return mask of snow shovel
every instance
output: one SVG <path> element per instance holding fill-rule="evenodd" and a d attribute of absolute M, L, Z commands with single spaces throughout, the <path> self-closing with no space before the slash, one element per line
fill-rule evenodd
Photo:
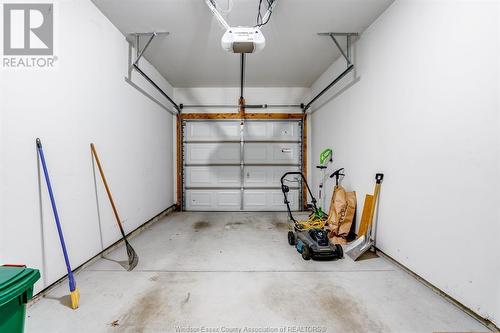
<path fill-rule="evenodd" d="M 367 224 L 367 229 L 366 233 L 360 234 L 359 238 L 351 243 L 345 251 L 345 252 L 352 260 L 356 261 L 360 256 L 371 248 L 374 244 L 374 236 L 372 239 L 373 221 L 374 215 L 382 181 L 384 176 L 383 174 L 376 174 L 376 183 L 374 193 L 372 199 L 364 203 L 370 205 L 371 205 L 369 212 Z M 362 219 L 363 221 L 363 216 L 366 216 L 364 208 Z"/>
<path fill-rule="evenodd" d="M 36 143 L 45 178 L 50 199 L 58 234 L 62 249 L 67 270 L 69 283 L 71 306 L 72 309 L 77 309 L 79 305 L 79 301 L 80 297 L 79 292 L 76 286 L 67 251 L 57 209 L 53 192 L 42 147 L 41 140 L 37 137 Z"/>
<path fill-rule="evenodd" d="M 91 143 L 91 152 L 95 159 L 104 185 L 117 222 L 125 244 L 128 257 L 128 262 L 129 266 L 127 270 L 130 271 L 134 269 L 137 265 L 139 260 L 137 254 L 130 244 L 127 239 L 116 207 L 112 196 L 99 159 L 97 152 L 93 143 Z"/>

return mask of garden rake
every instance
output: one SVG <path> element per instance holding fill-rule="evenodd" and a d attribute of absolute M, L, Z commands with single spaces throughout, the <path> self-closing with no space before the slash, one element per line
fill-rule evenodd
<path fill-rule="evenodd" d="M 125 244 L 128 257 L 128 262 L 129 266 L 127 270 L 130 271 L 134 269 L 137 265 L 139 259 L 137 254 L 133 248 L 130 244 L 127 239 L 116 207 L 109 187 L 102 167 L 94 144 L 91 142 L 91 150 L 92 154 L 95 159 L 97 165 L 105 188 L 115 217 L 121 233 Z"/>

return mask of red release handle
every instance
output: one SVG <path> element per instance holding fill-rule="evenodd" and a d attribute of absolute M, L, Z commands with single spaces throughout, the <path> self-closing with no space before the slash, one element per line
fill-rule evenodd
<path fill-rule="evenodd" d="M 26 267 L 26 265 L 22 264 L 5 264 L 1 266 L 8 267 Z"/>

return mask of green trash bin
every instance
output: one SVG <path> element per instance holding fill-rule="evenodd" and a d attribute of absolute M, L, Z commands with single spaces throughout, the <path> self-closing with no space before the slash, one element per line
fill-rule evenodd
<path fill-rule="evenodd" d="M 27 302 L 33 297 L 33 285 L 40 277 L 40 272 L 36 269 L 27 268 L 24 266 L 0 266 L 0 333 L 22 333 L 24 330 L 25 315 Z"/>

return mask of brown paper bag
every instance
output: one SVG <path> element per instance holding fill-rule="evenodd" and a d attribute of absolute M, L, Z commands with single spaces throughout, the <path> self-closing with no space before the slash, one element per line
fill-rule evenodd
<path fill-rule="evenodd" d="M 344 188 L 340 186 L 337 186 L 333 194 L 327 222 L 330 230 L 329 237 L 332 243 L 337 244 L 347 244 L 347 237 L 350 231 L 354 216 L 356 207 L 356 192 L 346 192 Z"/>

